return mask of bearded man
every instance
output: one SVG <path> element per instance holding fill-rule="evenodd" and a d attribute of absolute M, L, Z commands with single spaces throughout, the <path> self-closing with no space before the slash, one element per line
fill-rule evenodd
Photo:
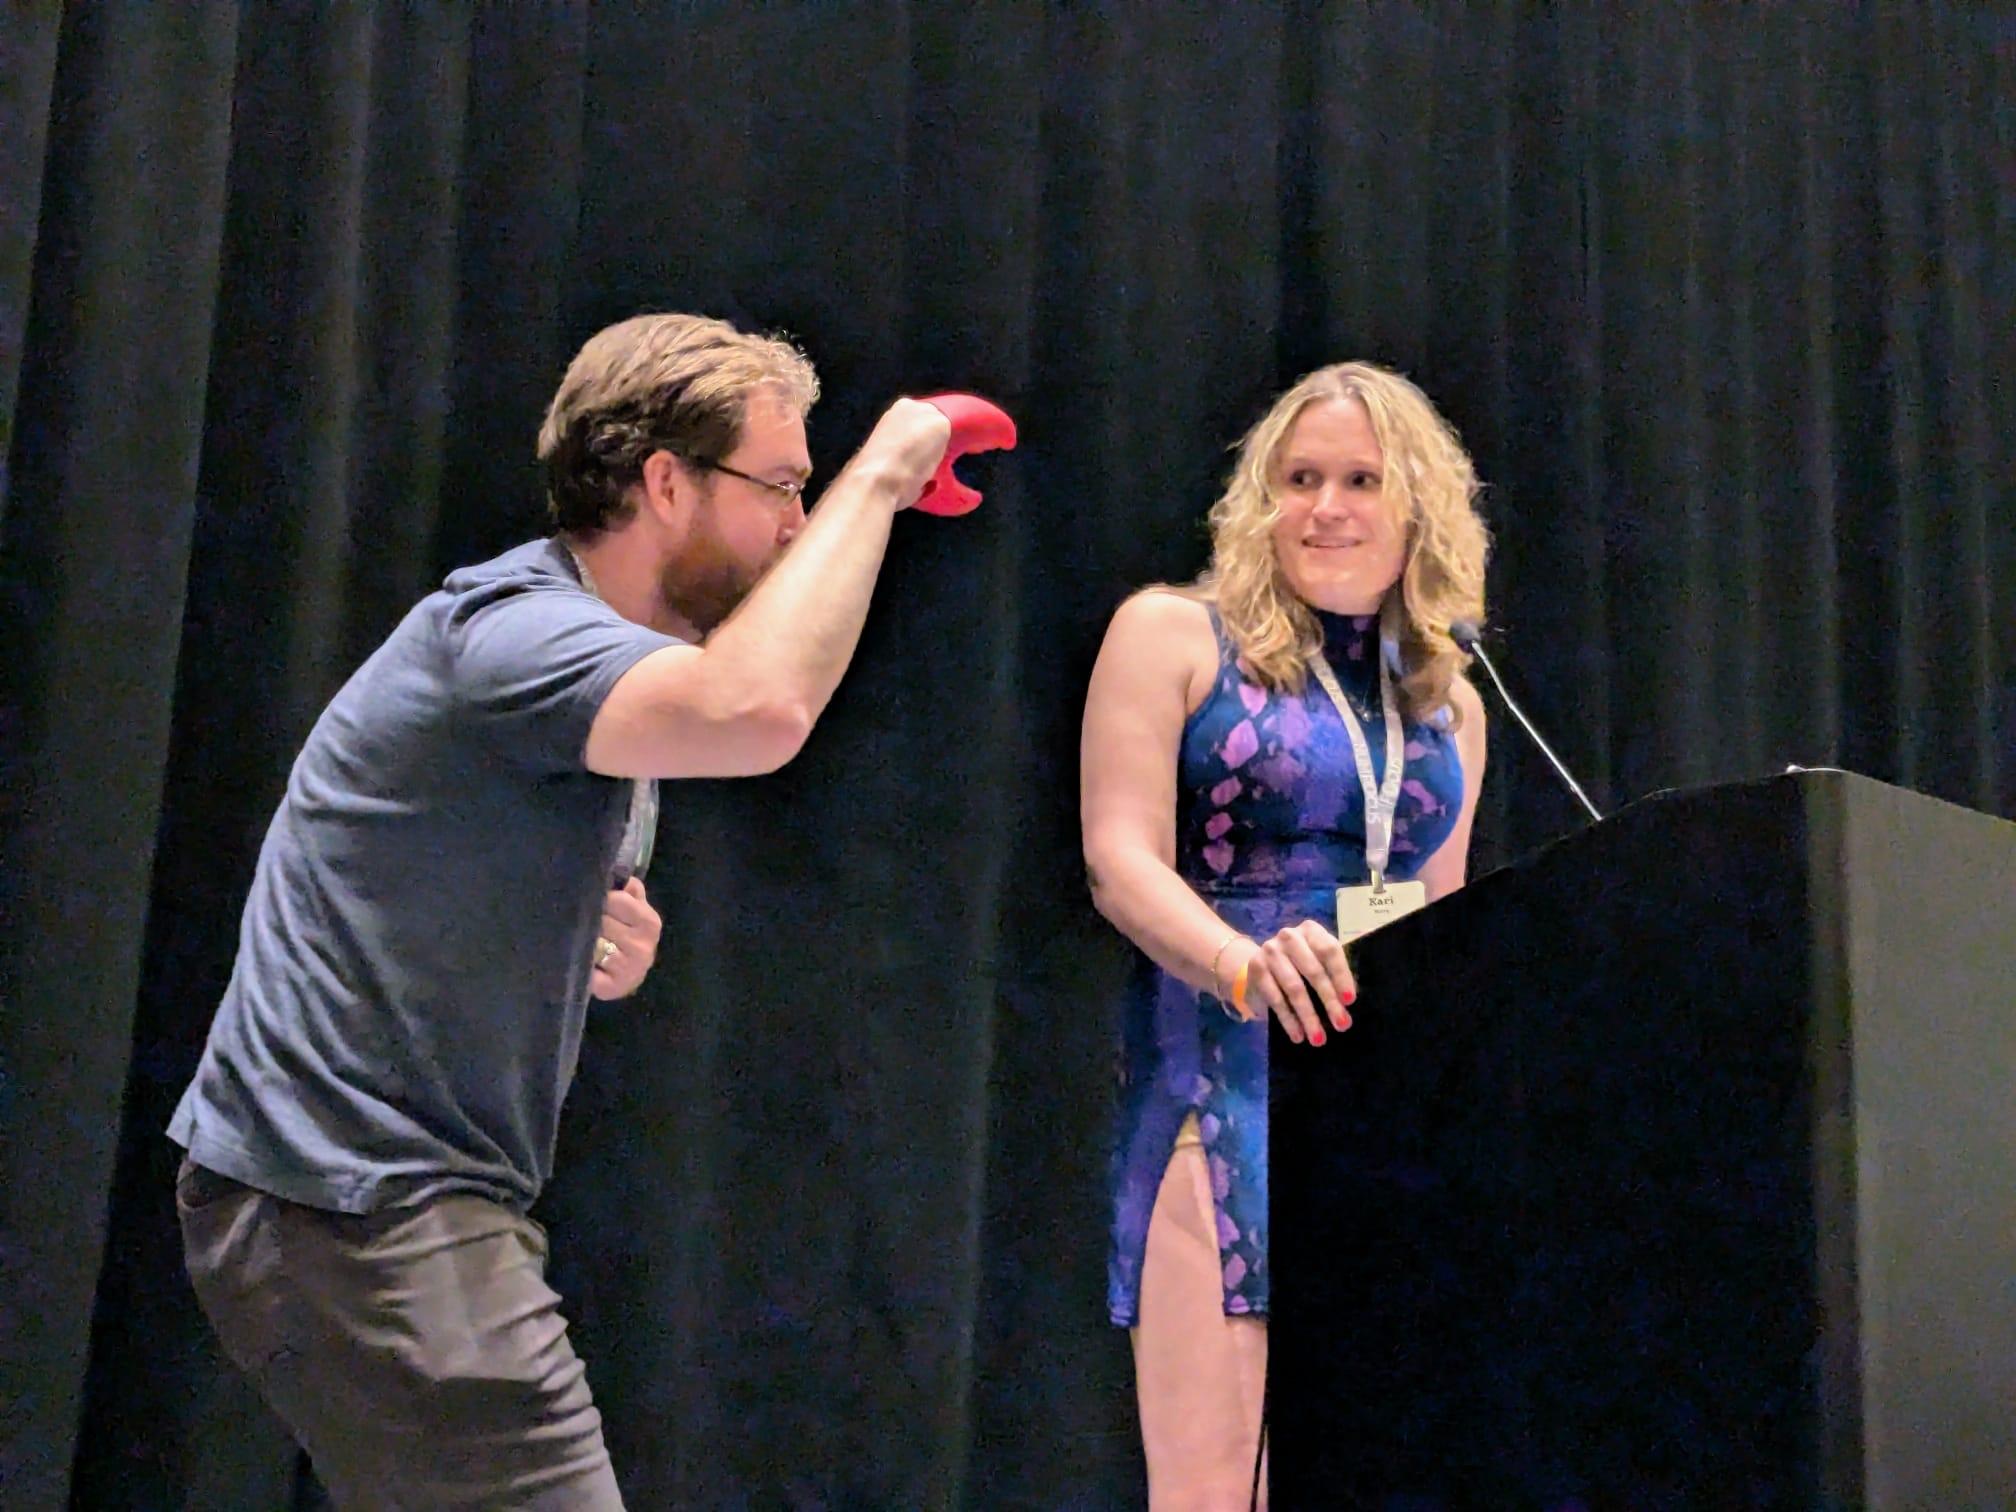
<path fill-rule="evenodd" d="M 546 1276 L 546 1233 L 526 1213 L 547 1179 L 590 1000 L 634 993 L 654 961 L 662 925 L 644 890 L 660 780 L 769 773 L 798 753 L 853 655 L 897 512 L 915 502 L 947 451 L 950 423 L 932 404 L 899 399 L 806 519 L 806 415 L 818 382 L 799 350 L 706 318 L 668 314 L 628 319 L 590 338 L 565 373 L 538 437 L 554 533 L 456 573 L 413 609 L 328 705 L 300 753 L 264 843 L 244 915 L 234 973 L 168 1134 L 187 1151 L 176 1182 L 186 1261 L 200 1301 L 225 1347 L 309 1452 L 324 1484 L 343 1507 L 620 1508 L 598 1413 Z"/>

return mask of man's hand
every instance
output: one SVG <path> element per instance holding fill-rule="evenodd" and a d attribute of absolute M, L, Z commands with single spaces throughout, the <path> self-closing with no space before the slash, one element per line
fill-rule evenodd
<path fill-rule="evenodd" d="M 937 406 L 906 398 L 897 400 L 880 419 L 850 467 L 887 480 L 899 510 L 913 505 L 944 457 L 951 435 L 951 422 Z"/>
<path fill-rule="evenodd" d="M 632 876 L 621 889 L 608 892 L 595 949 L 596 961 L 591 979 L 591 994 L 596 1000 L 609 1001 L 626 997 L 635 992 L 654 963 L 662 926 L 661 918 L 648 902 L 642 880 Z"/>

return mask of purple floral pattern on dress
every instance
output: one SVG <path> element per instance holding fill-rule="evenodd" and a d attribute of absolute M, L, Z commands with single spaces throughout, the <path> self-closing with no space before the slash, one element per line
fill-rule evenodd
<path fill-rule="evenodd" d="M 1230 926 L 1260 939 L 1308 917 L 1334 921 L 1334 890 L 1366 882 L 1363 797 L 1344 724 L 1313 677 L 1299 694 L 1273 694 L 1247 676 L 1219 627 L 1220 667 L 1214 687 L 1184 727 L 1179 759 L 1176 829 L 1177 869 Z M 1210 994 L 1196 992 L 1140 956 L 1122 1019 L 1119 1128 L 1112 1168 L 1113 1208 L 1109 1273 L 1109 1314 L 1118 1326 L 1134 1325 L 1148 1221 L 1177 1134 L 1186 1114 L 1197 1113 L 1214 1198 L 1227 1315 L 1266 1315 L 1267 1305 L 1267 1026 L 1235 1022 Z M 1453 736 L 1439 726 L 1409 725 L 1389 873 L 1396 881 L 1411 878 L 1451 833 L 1462 801 L 1462 774 Z M 1327 655 L 1367 734 L 1376 775 L 1383 775 L 1386 742 L 1375 674 L 1380 650 L 1373 618 L 1322 615 Z"/>

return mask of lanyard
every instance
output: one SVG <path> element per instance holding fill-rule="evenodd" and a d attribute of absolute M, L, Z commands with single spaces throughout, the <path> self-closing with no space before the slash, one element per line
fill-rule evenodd
<path fill-rule="evenodd" d="M 632 779 L 632 788 L 623 837 L 619 846 L 617 872 L 619 881 L 627 881 L 630 876 L 643 876 L 648 868 L 654 848 L 658 813 L 658 797 L 656 779 Z M 584 589 L 597 599 L 606 603 L 586 565 L 572 549 L 563 542 L 563 546 L 577 571 Z"/>
<path fill-rule="evenodd" d="M 1380 691 L 1386 741 L 1386 757 L 1382 780 L 1375 786 L 1369 744 L 1360 722 L 1320 649 L 1308 663 L 1344 723 L 1351 745 L 1364 799 L 1367 864 L 1374 890 L 1383 893 L 1404 762 L 1404 742 L 1391 678 L 1383 655 L 1378 656 Z"/>

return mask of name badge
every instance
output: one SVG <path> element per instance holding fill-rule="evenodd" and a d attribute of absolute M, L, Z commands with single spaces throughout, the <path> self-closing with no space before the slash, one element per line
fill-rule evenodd
<path fill-rule="evenodd" d="M 1390 881 L 1381 889 L 1365 886 L 1339 888 L 1336 893 L 1337 937 L 1340 942 L 1347 942 L 1426 906 L 1426 884 L 1420 881 Z"/>

